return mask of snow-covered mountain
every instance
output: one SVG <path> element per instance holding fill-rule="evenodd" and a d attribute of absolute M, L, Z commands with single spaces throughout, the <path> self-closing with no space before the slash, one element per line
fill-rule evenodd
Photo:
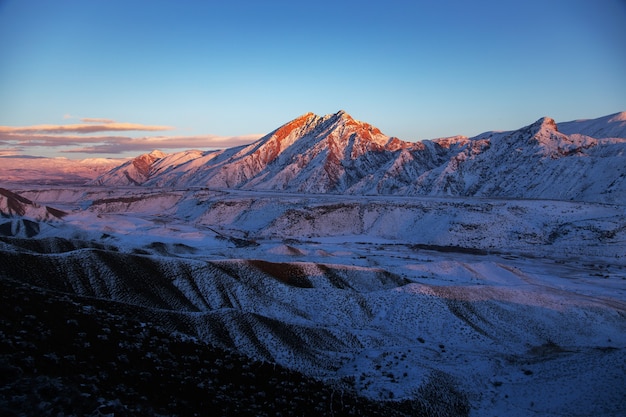
<path fill-rule="evenodd" d="M 541 198 L 606 202 L 623 201 L 626 197 L 626 165 L 623 154 L 626 148 L 626 112 L 592 120 L 563 123 L 566 133 L 561 132 L 554 120 L 546 117 L 518 130 L 506 132 L 487 132 L 472 138 L 459 136 L 412 143 L 384 135 L 380 130 L 366 123 L 355 120 L 344 111 L 322 117 L 308 113 L 284 125 L 250 145 L 210 152 L 190 151 L 168 155 L 156 151 L 139 157 L 97 178 L 93 183 L 100 185 L 133 185 L 183 187 L 201 187 L 319 193 L 406 195 L 438 195 L 520 198 Z"/>
<path fill-rule="evenodd" d="M 150 171 L 144 181 L 138 181 L 134 162 L 126 164 L 96 179 L 94 183 L 101 185 L 120 184 L 127 185 L 141 183 L 145 185 L 172 186 L 207 186 L 219 188 L 237 188 L 267 190 L 284 190 L 314 192 L 343 192 L 350 188 L 355 182 L 387 165 L 397 158 L 397 152 L 405 148 L 420 149 L 425 145 L 405 142 L 387 136 L 369 124 L 357 121 L 341 110 L 335 114 L 322 117 L 308 113 L 286 124 L 250 145 L 207 153 L 186 152 L 153 161 Z M 428 152 L 422 160 L 426 168 L 434 164 Z M 146 155 L 138 158 L 148 159 Z"/>
<path fill-rule="evenodd" d="M 155 150 L 147 154 L 144 154 L 125 162 L 106 173 L 108 185 L 127 185 L 131 184 L 135 185 L 139 185 L 143 183 L 149 178 L 153 164 L 167 156 L 166 154 L 158 150 Z"/>
<path fill-rule="evenodd" d="M 82 185 L 115 168 L 124 162 L 124 159 L 94 158 L 79 159 L 35 157 L 29 156 L 5 156 L 0 158 L 0 181 L 5 184 L 28 184 L 51 185 Z"/>
<path fill-rule="evenodd" d="M 594 119 L 585 119 L 562 123 L 559 124 L 559 129 L 562 133 L 569 134 L 580 134 L 597 138 L 626 138 L 626 111 Z"/>

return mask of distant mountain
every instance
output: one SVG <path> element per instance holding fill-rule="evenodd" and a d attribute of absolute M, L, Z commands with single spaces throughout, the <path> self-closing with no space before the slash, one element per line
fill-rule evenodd
<path fill-rule="evenodd" d="M 626 165 L 623 154 L 626 149 L 626 112 L 591 120 L 563 123 L 565 134 L 552 119 L 545 117 L 528 126 L 510 132 L 489 132 L 470 138 L 459 136 L 412 143 L 388 136 L 369 124 L 355 120 L 344 111 L 321 117 L 309 112 L 289 122 L 250 145 L 210 152 L 190 151 L 168 155 L 156 151 L 136 158 L 97 178 L 93 183 L 100 185 L 127 185 L 228 188 L 259 190 L 276 190 L 292 192 L 401 195 L 435 195 L 555 199 L 610 202 L 626 200 Z"/>
<path fill-rule="evenodd" d="M 478 152 L 472 154 L 465 150 L 453 155 L 449 161 L 431 172 L 424 179 L 422 188 L 413 188 L 410 193 L 419 194 L 425 189 L 431 194 L 445 194 L 459 196 L 554 199 L 567 200 L 613 202 L 626 201 L 626 166 L 623 153 L 626 149 L 626 138 L 598 139 L 578 134 L 567 135 L 560 132 L 554 119 L 543 118 L 534 123 L 516 131 L 483 134 L 471 140 L 485 142 L 485 146 Z"/>
<path fill-rule="evenodd" d="M 152 165 L 157 161 L 165 157 L 167 155 L 159 150 L 155 150 L 147 154 L 143 154 L 116 167 L 104 175 L 107 175 L 107 183 L 110 185 L 126 185 L 130 184 L 139 185 L 146 181 L 149 177 L 152 169 Z"/>
<path fill-rule="evenodd" d="M 621 112 L 595 119 L 582 120 L 578 120 L 562 123 L 559 124 L 559 130 L 563 133 L 570 135 L 571 134 L 580 134 L 597 138 L 626 138 L 626 112 Z"/>
<path fill-rule="evenodd" d="M 124 159 L 90 158 L 77 160 L 64 158 L 54 158 L 23 156 L 5 156 L 0 158 L 0 182 L 4 183 L 19 184 L 60 185 L 82 185 L 113 169 L 123 163 Z"/>

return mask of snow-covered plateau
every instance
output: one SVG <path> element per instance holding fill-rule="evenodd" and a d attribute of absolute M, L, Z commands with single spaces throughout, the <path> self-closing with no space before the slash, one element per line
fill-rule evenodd
<path fill-rule="evenodd" d="M 419 408 L 394 408 L 393 415 L 550 416 L 623 416 L 626 412 L 626 205 L 623 114 L 587 121 L 567 122 L 562 134 L 547 117 L 516 132 L 487 133 L 477 138 L 451 138 L 410 146 L 342 113 L 321 118 L 308 113 L 252 145 L 213 153 L 196 151 L 171 155 L 155 152 L 124 164 L 84 186 L 53 186 L 8 182 L 0 188 L 0 279 L 100 303 L 142 322 L 149 319 L 167 332 L 315 378 L 333 386 L 328 405 L 310 414 L 340 415 L 335 397 L 349 391 L 386 405 L 412 400 Z"/>

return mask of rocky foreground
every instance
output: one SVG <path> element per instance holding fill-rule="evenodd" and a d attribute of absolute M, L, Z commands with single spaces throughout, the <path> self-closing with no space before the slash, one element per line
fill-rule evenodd
<path fill-rule="evenodd" d="M 50 291 L 2 278 L 0 284 L 0 411 L 3 416 L 167 416 L 217 415 L 256 416 L 348 415 L 387 416 L 456 414 L 467 415 L 469 406 L 463 401 L 438 401 L 436 389 L 422 388 L 414 400 L 378 402 L 356 395 L 347 379 L 343 385 L 332 386 L 274 364 L 253 361 L 241 355 L 216 348 L 179 333 L 150 322 L 150 310 L 113 302 Z M 442 381 L 433 381 L 432 388 Z M 440 409 L 431 409 L 438 402 Z"/>

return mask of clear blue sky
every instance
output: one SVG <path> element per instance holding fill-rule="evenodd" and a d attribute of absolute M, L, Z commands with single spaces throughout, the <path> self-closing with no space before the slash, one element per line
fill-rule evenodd
<path fill-rule="evenodd" d="M 5 127 L 0 139 L 0 154 L 54 154 L 74 157 L 140 154 L 154 136 L 172 137 L 182 147 L 206 148 L 250 141 L 250 134 L 263 134 L 308 111 L 323 115 L 344 109 L 354 117 L 379 127 L 386 134 L 410 141 L 460 134 L 471 136 L 487 130 L 509 130 L 529 124 L 544 115 L 560 121 L 596 117 L 626 110 L 626 0 L 541 0 L 513 1 L 419 0 L 372 2 L 334 0 L 309 2 L 290 1 L 93 0 L 0 0 L 0 125 Z M 92 124 L 102 127 L 91 133 L 28 129 L 38 125 Z M 40 142 L 26 141 L 27 134 Z M 6 127 L 26 128 L 15 132 Z M 81 149 L 87 153 L 67 153 Z"/>

